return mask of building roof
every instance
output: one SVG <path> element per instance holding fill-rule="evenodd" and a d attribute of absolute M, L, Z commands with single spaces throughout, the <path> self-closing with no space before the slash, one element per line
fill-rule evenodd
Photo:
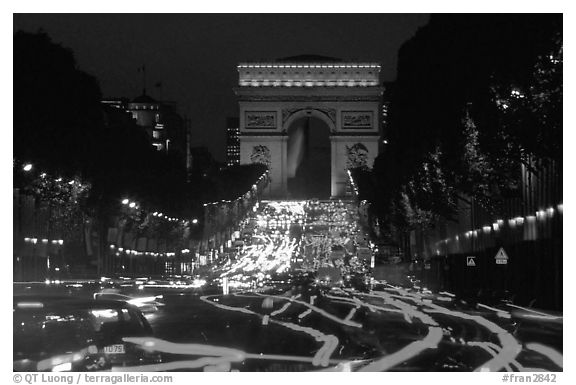
<path fill-rule="evenodd" d="M 154 99 L 147 95 L 146 94 L 144 90 L 143 94 L 133 99 L 132 103 L 154 104 L 157 104 L 158 102 Z"/>
<path fill-rule="evenodd" d="M 276 62 L 298 62 L 307 63 L 328 62 L 343 62 L 343 59 L 325 56 L 320 55 L 308 54 L 304 54 L 300 55 L 281 58 L 274 60 Z"/>

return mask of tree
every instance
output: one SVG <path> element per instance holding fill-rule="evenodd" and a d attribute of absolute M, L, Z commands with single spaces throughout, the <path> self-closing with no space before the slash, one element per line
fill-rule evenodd
<path fill-rule="evenodd" d="M 374 172 L 379 199 L 374 205 L 379 217 L 393 222 L 392 226 L 409 229 L 413 226 L 432 225 L 438 217 L 450 219 L 455 212 L 459 197 L 474 197 L 486 207 L 494 209 L 503 196 L 514 191 L 518 187 L 519 166 L 529 156 L 549 157 L 561 161 L 562 133 L 561 127 L 562 65 L 561 15 L 433 15 L 429 23 L 400 49 L 397 80 L 390 90 L 388 143 L 386 150 L 375 162 Z"/>
<path fill-rule="evenodd" d="M 84 174 L 90 171 L 90 159 L 95 155 L 93 143 L 98 140 L 99 127 L 101 120 L 100 100 L 101 96 L 97 81 L 91 76 L 77 69 L 72 52 L 52 42 L 46 33 L 32 34 L 18 31 L 14 37 L 14 158 L 33 162 L 48 172 L 67 175 Z"/>
<path fill-rule="evenodd" d="M 72 52 L 55 43 L 43 32 L 35 33 L 17 32 L 14 36 L 14 184 L 28 194 L 36 196 L 43 206 L 49 206 L 50 222 L 65 230 L 65 245 L 72 239 L 84 239 L 83 227 L 88 223 L 99 235 L 100 250 L 107 250 L 108 227 L 117 227 L 122 220 L 137 229 L 138 234 L 148 234 L 152 227 L 168 237 L 178 240 L 185 234 L 176 222 L 161 221 L 150 226 L 148 211 L 160 210 L 171 217 L 181 217 L 188 204 L 185 193 L 186 173 L 183 164 L 177 156 L 154 151 L 145 133 L 126 112 L 103 106 L 101 92 L 96 79 L 77 68 Z M 120 201 L 126 197 L 138 202 L 143 210 L 126 219 Z M 34 166 L 34 172 L 22 171 L 22 162 L 31 162 Z"/>
<path fill-rule="evenodd" d="M 126 195 L 147 202 L 149 206 L 175 213 L 181 210 L 185 202 L 184 189 L 186 173 L 183 165 L 176 155 L 161 153 L 153 149 L 145 134 L 125 112 L 101 105 L 101 90 L 96 79 L 78 69 L 71 51 L 51 41 L 48 35 L 42 32 L 34 34 L 19 31 L 14 36 L 14 157 L 22 161 L 30 161 L 37 167 L 52 175 L 80 178 L 92 185 L 87 203 L 98 212 L 116 210 L 119 200 Z"/>

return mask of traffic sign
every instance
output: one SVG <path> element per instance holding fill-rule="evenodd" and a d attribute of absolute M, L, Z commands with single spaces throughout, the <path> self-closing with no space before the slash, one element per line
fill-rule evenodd
<path fill-rule="evenodd" d="M 507 264 L 509 258 L 502 246 L 497 253 L 495 257 L 495 260 L 496 264 Z"/>
<path fill-rule="evenodd" d="M 467 261 L 467 266 L 475 267 L 476 265 L 475 260 L 475 256 L 468 256 L 466 257 Z"/>

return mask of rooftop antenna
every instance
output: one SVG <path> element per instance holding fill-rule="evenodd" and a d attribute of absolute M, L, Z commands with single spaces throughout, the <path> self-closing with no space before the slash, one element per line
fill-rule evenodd
<path fill-rule="evenodd" d="M 143 66 L 139 68 L 139 72 L 143 73 L 142 74 L 142 80 L 143 92 L 142 90 L 143 95 L 146 95 L 146 72 L 145 65 L 141 65 Z"/>

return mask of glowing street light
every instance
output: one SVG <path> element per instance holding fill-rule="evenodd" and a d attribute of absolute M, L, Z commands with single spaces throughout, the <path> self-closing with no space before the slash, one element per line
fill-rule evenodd
<path fill-rule="evenodd" d="M 31 163 L 28 163 L 23 166 L 23 170 L 27 172 L 31 171 L 33 167 Z"/>
<path fill-rule="evenodd" d="M 194 218 L 192 221 L 193 224 L 197 224 L 198 223 L 198 219 Z"/>
<path fill-rule="evenodd" d="M 126 205 L 129 204 L 129 199 L 123 199 L 122 202 L 122 204 Z"/>

